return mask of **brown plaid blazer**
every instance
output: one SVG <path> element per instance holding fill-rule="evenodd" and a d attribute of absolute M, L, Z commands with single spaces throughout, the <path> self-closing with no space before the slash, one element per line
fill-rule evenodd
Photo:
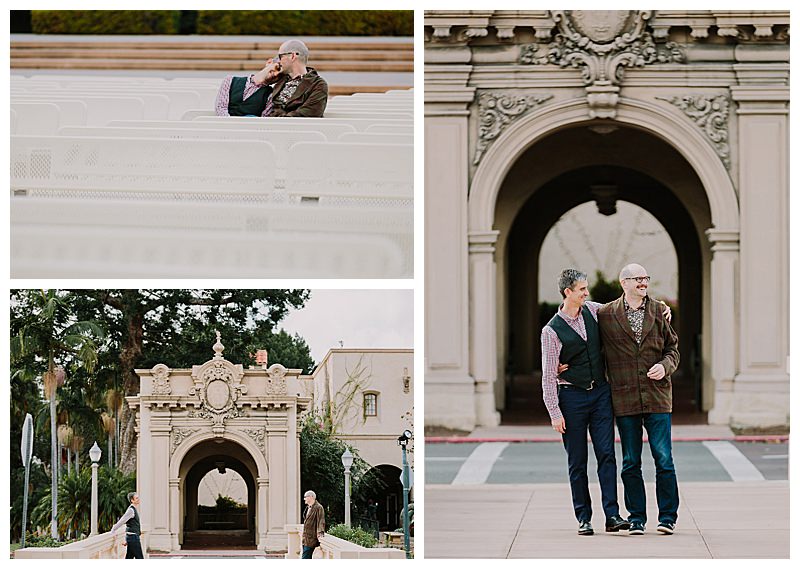
<path fill-rule="evenodd" d="M 316 547 L 320 545 L 318 535 L 325 532 L 325 519 L 324 508 L 319 502 L 315 501 L 311 506 L 307 506 L 303 515 L 303 524 L 302 545 L 310 547 Z"/>
<path fill-rule="evenodd" d="M 641 345 L 637 344 L 624 309 L 623 296 L 599 309 L 597 316 L 605 353 L 607 377 L 612 390 L 612 398 L 615 416 L 623 416 L 650 413 L 672 413 L 672 397 L 671 376 L 677 368 L 680 360 L 677 335 L 664 316 L 659 303 L 648 298 L 644 319 Z M 647 377 L 647 371 L 658 362 L 664 366 L 666 374 L 662 380 L 653 380 Z"/>

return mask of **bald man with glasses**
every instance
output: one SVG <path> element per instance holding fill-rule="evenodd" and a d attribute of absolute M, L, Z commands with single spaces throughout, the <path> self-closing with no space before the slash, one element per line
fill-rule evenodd
<path fill-rule="evenodd" d="M 607 379 L 611 387 L 612 403 L 622 446 L 623 462 L 621 476 L 624 488 L 625 506 L 629 513 L 630 535 L 644 534 L 647 517 L 645 489 L 641 467 L 643 429 L 647 431 L 649 444 L 656 468 L 656 494 L 659 513 L 657 532 L 670 535 L 674 532 L 679 502 L 677 480 L 672 456 L 671 437 L 672 392 L 671 377 L 679 365 L 678 338 L 668 319 L 662 312 L 660 303 L 649 298 L 648 293 L 650 277 L 643 266 L 631 263 L 622 269 L 619 278 L 624 293 L 621 297 L 599 309 L 597 313 L 598 323 L 605 353 Z"/>
<path fill-rule="evenodd" d="M 302 117 L 322 117 L 327 104 L 328 94 L 328 86 L 314 68 L 308 66 L 309 50 L 301 40 L 291 39 L 281 45 L 276 56 L 266 62 L 264 68 L 248 77 L 226 77 L 219 89 L 214 110 L 218 116 Z"/>

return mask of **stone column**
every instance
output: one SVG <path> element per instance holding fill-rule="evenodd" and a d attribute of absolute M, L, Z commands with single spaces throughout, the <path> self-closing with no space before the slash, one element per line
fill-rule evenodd
<path fill-rule="evenodd" d="M 727 231 L 709 228 L 706 233 L 711 244 L 712 257 L 711 264 L 711 331 L 711 369 L 713 397 L 713 404 L 708 414 L 709 424 L 729 425 L 730 421 L 733 397 L 733 384 L 737 369 L 737 353 L 738 307 L 736 302 L 738 277 L 739 236 L 738 231 Z M 704 384 L 703 388 L 704 394 L 707 388 Z"/>
<path fill-rule="evenodd" d="M 468 132 L 468 106 L 474 98 L 474 88 L 467 87 L 470 71 L 470 49 L 464 45 L 447 45 L 425 50 L 425 235 L 425 300 L 425 418 L 427 424 L 470 430 L 476 425 L 476 404 L 474 380 L 469 371 L 469 349 L 467 204 L 469 183 Z"/>
<path fill-rule="evenodd" d="M 741 295 L 739 374 L 735 378 L 731 425 L 767 426 L 788 425 L 789 413 L 788 337 L 789 331 L 789 264 L 788 201 L 789 192 L 788 119 L 789 87 L 785 84 L 764 85 L 765 69 L 752 70 L 750 65 L 737 72 L 741 84 L 731 88 L 733 99 L 737 102 L 740 215 L 741 219 L 740 261 Z M 769 68 L 776 82 L 783 82 L 788 71 L 788 65 Z M 750 84 L 754 78 L 762 84 Z"/>
<path fill-rule="evenodd" d="M 257 485 L 257 510 L 256 514 L 257 548 L 261 550 L 267 550 L 269 547 L 267 539 L 268 527 L 269 495 L 270 484 L 268 478 L 259 477 L 256 481 Z"/>
<path fill-rule="evenodd" d="M 286 545 L 286 534 L 285 525 L 293 521 L 288 518 L 288 502 L 296 498 L 296 489 L 293 494 L 290 490 L 294 485 L 289 476 L 294 477 L 293 467 L 294 457 L 289 448 L 287 419 L 289 414 L 287 409 L 282 403 L 269 410 L 267 420 L 266 455 L 268 457 L 269 471 L 268 485 L 269 507 L 266 511 L 264 530 L 259 527 L 259 534 L 263 531 L 266 547 L 271 550 L 283 550 Z"/>
<path fill-rule="evenodd" d="M 150 495 L 142 495 L 143 509 L 149 509 L 151 513 L 149 533 L 149 550 L 170 552 L 173 543 L 170 533 L 170 516 L 171 500 L 169 467 L 170 461 L 170 437 L 171 431 L 169 411 L 157 410 L 151 410 L 150 434 L 151 438 L 151 451 L 150 460 L 145 463 L 151 472 L 151 483 Z"/>
<path fill-rule="evenodd" d="M 181 521 L 180 478 L 171 478 L 169 481 L 169 502 L 170 524 L 169 528 L 171 540 L 171 550 L 174 551 L 180 550 L 179 538 L 181 531 L 180 525 Z"/>
<path fill-rule="evenodd" d="M 476 424 L 483 426 L 497 426 L 500 421 L 500 416 L 496 409 L 494 391 L 497 378 L 497 360 L 496 281 L 497 277 L 494 255 L 498 231 L 469 233 L 470 296 L 469 300 L 470 324 L 470 372 L 475 381 L 475 394 Z"/>

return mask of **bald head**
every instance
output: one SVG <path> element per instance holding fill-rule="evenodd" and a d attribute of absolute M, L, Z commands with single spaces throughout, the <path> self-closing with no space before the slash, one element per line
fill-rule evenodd
<path fill-rule="evenodd" d="M 646 276 L 647 274 L 646 270 L 642 266 L 638 264 L 633 263 L 625 266 L 621 271 L 619 277 L 620 281 L 631 278 L 635 277 Z"/>
<path fill-rule="evenodd" d="M 279 53 L 292 53 L 296 54 L 298 59 L 305 65 L 308 61 L 309 52 L 305 43 L 296 39 L 292 39 L 285 42 L 280 46 Z"/>

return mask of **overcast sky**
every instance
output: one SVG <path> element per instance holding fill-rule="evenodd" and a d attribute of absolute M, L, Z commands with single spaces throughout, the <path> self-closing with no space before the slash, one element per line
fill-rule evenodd
<path fill-rule="evenodd" d="M 344 348 L 413 348 L 413 290 L 330 290 L 312 289 L 310 299 L 302 310 L 293 310 L 277 325 L 291 334 L 298 333 L 306 340 L 316 363 L 320 362 L 329 349 L 339 347 L 342 340 Z"/>

